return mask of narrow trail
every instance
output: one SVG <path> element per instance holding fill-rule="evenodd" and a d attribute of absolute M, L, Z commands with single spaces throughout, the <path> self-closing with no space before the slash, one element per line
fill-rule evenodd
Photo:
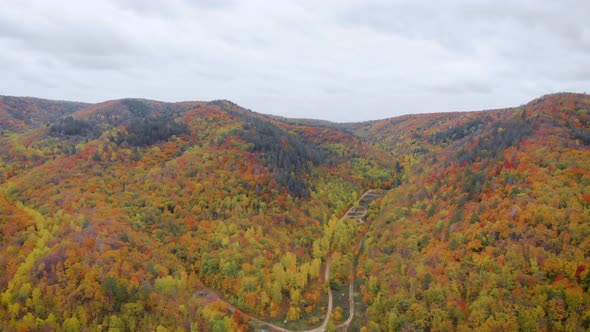
<path fill-rule="evenodd" d="M 347 331 L 348 328 L 352 322 L 352 321 L 354 317 L 354 280 L 351 280 L 351 282 L 349 288 L 349 315 L 348 319 L 344 322 L 336 326 L 336 329 Z"/>
<path fill-rule="evenodd" d="M 325 332 L 331 316 L 333 308 L 333 298 L 332 291 L 329 285 L 330 269 L 330 256 L 327 257 L 324 273 L 324 282 L 328 284 L 328 306 L 326 311 L 326 315 L 321 325 L 315 328 L 307 330 L 300 330 L 296 331 L 281 327 L 266 321 L 264 321 L 250 314 L 240 311 L 243 317 L 247 317 L 250 321 L 258 323 L 263 326 L 277 332 Z M 385 191 L 380 191 L 371 189 L 365 192 L 358 201 L 356 205 L 348 210 L 341 219 L 354 219 L 360 224 L 364 223 L 363 219 L 366 215 L 368 210 L 368 205 L 377 198 L 382 197 Z M 340 330 L 344 329 L 346 332 L 354 317 L 354 266 L 351 272 L 351 281 L 349 287 L 349 297 L 350 307 L 348 319 L 335 327 Z M 225 304 L 226 308 L 229 312 L 234 313 L 239 310 L 234 306 L 220 296 L 219 293 L 212 289 L 204 287 L 203 290 L 208 294 L 203 297 L 203 303 L 211 303 L 215 301 L 221 301 Z M 365 233 L 359 244 L 356 253 L 358 255 L 366 234 Z"/>
<path fill-rule="evenodd" d="M 351 273 L 349 289 L 349 316 L 347 320 L 342 323 L 335 326 L 336 329 L 342 331 L 347 331 L 354 318 L 355 311 L 354 292 L 354 288 L 356 264 L 356 259 L 357 259 L 363 244 L 365 238 L 368 232 L 366 232 L 360 240 L 355 253 L 355 261 Z M 362 214 L 358 217 L 359 208 L 352 208 L 345 214 L 345 218 L 347 217 L 352 219 L 356 219 L 359 224 L 364 223 L 363 219 L 367 213 L 369 204 L 376 199 L 383 196 L 386 191 L 369 190 L 363 195 L 359 201 L 360 209 L 364 210 Z M 353 211 L 352 215 L 349 213 Z"/>
<path fill-rule="evenodd" d="M 329 283 L 328 284 L 328 307 L 326 312 L 326 316 L 322 324 L 317 328 L 310 330 L 307 331 L 309 332 L 324 332 L 330 319 L 331 313 L 332 312 L 333 300 L 332 292 L 331 288 L 329 284 L 330 259 L 330 258 L 327 259 L 326 267 L 324 275 L 325 282 Z"/>
<path fill-rule="evenodd" d="M 258 323 L 275 332 L 324 332 L 329 322 L 333 306 L 333 300 L 332 291 L 328 284 L 328 305 L 325 318 L 323 322 L 319 327 L 307 330 L 296 331 L 281 327 L 271 323 L 262 320 L 250 314 L 241 311 L 220 296 L 215 290 L 208 288 L 201 289 L 208 294 L 203 299 L 202 303 L 211 303 L 215 301 L 222 301 L 225 305 L 227 310 L 233 314 L 237 311 L 240 311 L 241 315 L 248 318 L 250 321 Z M 324 274 L 324 279 L 327 284 L 329 281 L 330 269 L 330 258 L 327 258 Z"/>
<path fill-rule="evenodd" d="M 225 305 L 226 309 L 232 314 L 239 310 L 235 306 L 231 305 L 228 301 L 222 298 L 217 292 L 212 289 L 208 288 L 202 288 L 207 294 L 205 298 L 202 301 L 203 304 L 208 304 L 217 301 L 222 301 Z M 265 321 L 263 321 L 256 317 L 247 313 L 240 311 L 241 315 L 249 319 L 249 321 L 256 322 L 269 328 L 273 331 L 282 332 L 293 332 L 292 330 L 286 329 Z"/>
<path fill-rule="evenodd" d="M 357 260 L 365 238 L 368 232 L 364 234 L 357 247 L 353 268 L 351 272 L 351 279 L 349 287 L 349 316 L 347 320 L 340 324 L 335 326 L 336 329 L 340 331 L 347 331 L 354 317 L 355 312 L 354 291 L 354 287 L 356 266 Z"/>

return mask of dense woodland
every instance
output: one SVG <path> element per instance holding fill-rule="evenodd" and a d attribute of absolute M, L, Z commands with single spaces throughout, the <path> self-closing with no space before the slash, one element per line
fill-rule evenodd
<path fill-rule="evenodd" d="M 26 98 L 0 97 L 0 324 L 6 331 L 229 331 L 252 330 L 256 324 L 247 317 L 254 317 L 297 330 L 317 327 L 326 313 L 326 288 L 345 294 L 352 279 L 355 285 L 355 315 L 351 329 L 365 331 L 515 331 L 558 330 L 581 331 L 590 329 L 590 96 L 577 94 L 559 94 L 542 97 L 517 108 L 479 112 L 412 115 L 356 124 L 334 124 L 323 121 L 285 119 L 257 114 L 227 101 L 168 103 L 128 98 L 93 105 Z M 341 218 L 365 190 L 387 189 L 385 196 L 371 203 L 364 223 Z M 332 330 L 349 316 L 347 301 L 336 301 L 328 329 Z M 330 281 L 323 278 L 326 261 L 330 260 Z"/>

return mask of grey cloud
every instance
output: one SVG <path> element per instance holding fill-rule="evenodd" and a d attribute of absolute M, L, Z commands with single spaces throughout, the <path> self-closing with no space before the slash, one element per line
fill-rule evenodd
<path fill-rule="evenodd" d="M 88 69 L 91 70 L 123 70 L 127 68 L 132 65 L 132 61 L 128 60 L 124 57 L 109 56 L 95 55 L 97 56 L 89 55 L 68 55 L 63 58 L 71 65 L 75 67 Z"/>
<path fill-rule="evenodd" d="M 399 35 L 411 39 L 423 39 L 432 40 L 453 51 L 459 51 L 463 53 L 472 53 L 483 44 L 496 43 L 496 48 L 512 48 L 514 42 L 526 43 L 536 39 L 557 39 L 560 43 L 567 40 L 579 41 L 578 37 L 588 28 L 582 13 L 590 12 L 589 2 L 579 1 L 567 1 L 557 6 L 552 1 L 448 1 L 442 2 L 422 1 L 368 1 L 355 3 L 340 11 L 337 19 L 340 23 L 367 27 L 379 33 Z"/>
<path fill-rule="evenodd" d="M 433 86 L 426 86 L 425 89 L 428 89 L 434 92 L 448 94 L 465 94 L 463 93 L 472 94 L 472 93 L 479 94 L 488 94 L 493 92 L 493 87 L 483 82 L 471 81 L 458 81 L 460 82 L 455 82 L 438 84 Z"/>
<path fill-rule="evenodd" d="M 329 86 L 322 89 L 326 94 L 331 95 L 349 94 L 353 92 L 354 91 L 350 88 L 343 87 L 337 86 Z"/>
<path fill-rule="evenodd" d="M 44 54 L 76 66 L 107 69 L 119 69 L 127 64 L 122 57 L 138 53 L 138 46 L 135 41 L 127 36 L 115 26 L 106 24 L 98 19 L 86 19 L 82 17 L 74 17 L 65 15 L 59 16 L 58 10 L 39 13 L 15 12 L 5 11 L 0 14 L 0 36 L 20 43 L 23 49 L 33 53 Z"/>
<path fill-rule="evenodd" d="M 65 0 L 45 0 L 7 1 L 0 13 L 0 58 L 3 78 L 0 82 L 0 94 L 35 95 L 42 97 L 96 101 L 125 97 L 141 97 L 166 100 L 205 100 L 227 98 L 256 111 L 296 117 L 314 117 L 339 121 L 381 118 L 406 113 L 494 108 L 519 104 L 544 93 L 567 90 L 585 91 L 590 80 L 590 27 L 586 16 L 590 11 L 590 2 L 573 0 L 555 1 L 546 0 L 476 1 L 449 0 L 444 2 L 387 0 L 288 0 L 277 2 L 261 0 L 141 0 L 108 0 L 97 2 Z"/>
<path fill-rule="evenodd" d="M 140 16 L 145 15 L 160 17 L 177 18 L 186 15 L 186 12 L 194 9 L 205 10 L 224 10 L 236 5 L 238 3 L 234 0 L 169 0 L 165 1 L 157 0 L 120 0 L 115 2 L 115 5 L 125 10 L 128 10 Z"/>
<path fill-rule="evenodd" d="M 203 69 L 195 69 L 194 71 L 197 76 L 211 80 L 218 81 L 229 81 L 233 79 L 233 75 L 227 74 L 220 71 L 216 71 Z"/>

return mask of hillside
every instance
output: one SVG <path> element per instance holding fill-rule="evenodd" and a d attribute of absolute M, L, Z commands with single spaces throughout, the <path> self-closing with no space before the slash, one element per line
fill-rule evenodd
<path fill-rule="evenodd" d="M 356 124 L 336 124 L 325 121 L 287 119 L 255 113 L 227 101 L 167 103 L 140 99 L 125 99 L 93 104 L 48 101 L 31 98 L 0 97 L 0 325 L 12 330 L 139 330 L 238 331 L 269 322 L 297 330 L 316 328 L 330 312 L 329 330 L 348 319 L 347 291 L 353 281 L 355 314 L 349 326 L 354 330 L 458 330 L 584 330 L 590 327 L 590 96 L 577 94 L 547 95 L 517 108 L 476 112 L 411 115 Z M 368 189 L 388 189 L 365 207 L 369 210 L 362 221 L 341 218 Z M 335 292 L 333 312 L 326 308 L 328 286 Z"/>
<path fill-rule="evenodd" d="M 542 97 L 515 109 L 468 113 L 409 116 L 381 121 L 359 129 L 359 135 L 372 137 L 382 147 L 398 154 L 400 158 L 399 184 L 384 199 L 367 235 L 358 263 L 357 276 L 362 281 L 359 300 L 369 305 L 360 324 L 392 330 L 525 330 L 587 330 L 590 326 L 589 296 L 590 278 L 590 153 L 589 149 L 590 99 L 586 95 L 561 94 Z"/>
<path fill-rule="evenodd" d="M 71 114 L 90 105 L 89 104 L 74 102 L 46 100 L 42 99 L 26 97 L 20 97 L 0 96 L 0 129 L 18 130 L 22 131 L 27 129 L 34 128 L 40 125 L 60 118 Z"/>

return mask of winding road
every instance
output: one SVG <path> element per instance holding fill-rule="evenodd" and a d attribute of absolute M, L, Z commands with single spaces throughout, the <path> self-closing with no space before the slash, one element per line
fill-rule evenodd
<path fill-rule="evenodd" d="M 216 301 L 223 301 L 227 310 L 233 314 L 235 312 L 239 310 L 234 306 L 220 296 L 215 290 L 208 288 L 203 288 L 203 291 L 207 294 L 204 298 L 204 303 L 210 303 Z M 328 306 L 323 323 L 317 328 L 307 330 L 303 330 L 300 332 L 324 332 L 329 322 L 333 306 L 333 300 L 332 291 L 328 284 Z M 250 314 L 240 311 L 240 313 L 251 321 L 256 322 L 268 328 L 275 332 L 296 332 L 296 331 L 281 327 L 271 323 L 262 320 Z M 325 282 L 329 282 L 330 266 L 330 260 L 328 257 L 326 264 L 324 275 Z"/>
<path fill-rule="evenodd" d="M 352 208 L 345 214 L 344 218 L 356 219 L 359 224 L 365 222 L 361 219 L 365 217 L 370 203 L 377 198 L 382 197 L 386 191 L 382 190 L 381 191 L 371 190 L 367 190 L 359 200 L 358 204 L 361 208 Z M 354 317 L 355 310 L 354 295 L 355 268 L 353 264 L 353 269 L 351 273 L 349 289 L 349 316 L 347 320 L 342 323 L 337 325 L 335 329 L 342 331 L 347 331 Z M 359 243 L 354 257 L 358 257 L 363 243 L 367 233 L 365 233 Z M 360 209 L 361 214 L 358 214 Z M 352 210 L 353 214 L 350 214 Z"/>
<path fill-rule="evenodd" d="M 342 218 L 355 219 L 359 224 L 364 223 L 363 219 L 367 213 L 368 206 L 371 202 L 385 193 L 385 191 L 371 190 L 367 190 L 358 201 L 355 207 L 350 208 Z M 307 330 L 302 330 L 299 332 L 324 332 L 330 320 L 333 308 L 333 300 L 332 291 L 329 285 L 330 269 L 330 254 L 326 261 L 324 273 L 324 282 L 328 284 L 328 306 L 326 311 L 326 315 L 321 325 L 316 328 Z M 349 287 L 349 297 L 350 307 L 348 320 L 336 326 L 337 329 L 346 331 L 350 325 L 354 317 L 354 266 L 351 272 L 351 279 Z M 208 294 L 203 300 L 207 303 L 213 302 L 218 300 L 224 302 L 228 311 L 232 313 L 236 312 L 238 309 L 220 296 L 215 290 L 207 288 L 202 289 Z M 281 327 L 271 323 L 262 320 L 250 314 L 240 311 L 243 316 L 247 317 L 251 321 L 256 322 L 276 332 L 296 332 L 296 331 Z M 357 256 L 360 251 L 361 246 L 364 240 L 365 234 L 359 243 L 356 254 Z"/>

